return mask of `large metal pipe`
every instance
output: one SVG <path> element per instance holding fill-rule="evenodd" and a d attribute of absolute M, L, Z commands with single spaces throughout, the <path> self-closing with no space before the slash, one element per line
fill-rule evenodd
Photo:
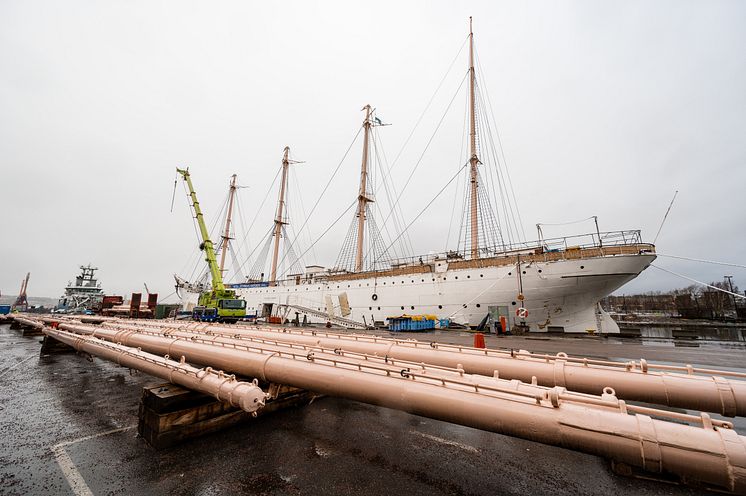
<path fill-rule="evenodd" d="M 36 320 L 32 320 L 19 315 L 11 316 L 11 319 L 18 323 L 28 327 L 31 327 L 37 329 L 41 329 L 45 326 L 40 321 Z"/>
<path fill-rule="evenodd" d="M 446 380 L 453 384 L 458 384 L 469 389 L 476 387 L 490 388 L 495 391 L 506 391 L 531 397 L 547 399 L 550 388 L 533 384 L 527 384 L 517 380 L 508 380 L 477 375 L 466 374 L 462 368 L 453 369 L 389 358 L 348 352 L 337 349 L 326 349 L 322 347 L 280 342 L 248 337 L 241 339 L 213 335 L 197 334 L 183 330 L 168 329 L 164 331 L 153 328 L 140 329 L 136 326 L 123 324 L 113 327 L 115 331 L 128 331 L 151 336 L 186 340 L 193 343 L 202 343 L 223 349 L 230 348 L 249 351 L 309 356 L 315 361 L 340 362 L 356 367 L 376 367 L 380 370 L 387 370 L 391 373 L 401 375 L 414 375 L 436 380 Z M 110 339 L 116 339 L 117 335 L 90 328 L 78 328 L 78 332 L 93 334 Z M 563 397 L 568 398 L 573 397 L 584 398 L 589 395 L 571 392 L 564 392 Z"/>
<path fill-rule="evenodd" d="M 645 414 L 629 415 L 623 401 L 613 403 L 596 400 L 565 400 L 562 396 L 563 388 L 553 388 L 553 393 L 542 399 L 472 387 L 454 386 L 450 382 L 409 374 L 393 374 L 388 370 L 351 364 L 343 360 L 319 362 L 309 355 L 224 347 L 184 339 L 71 324 L 60 324 L 61 328 L 74 332 L 89 333 L 154 353 L 185 357 L 189 362 L 206 363 L 247 376 L 404 411 L 432 418 L 606 457 L 622 463 L 649 471 L 674 474 L 686 479 L 741 494 L 746 494 L 746 438 L 740 436 L 725 423 L 714 425 L 707 414 L 702 414 L 702 428 L 652 418 Z M 666 412 L 650 409 L 651 414 L 666 416 Z"/>
<path fill-rule="evenodd" d="M 245 335 L 262 338 L 381 356 L 454 368 L 461 365 L 466 373 L 493 376 L 496 372 L 503 378 L 531 382 L 534 377 L 539 385 L 564 387 L 570 390 L 592 394 L 600 394 L 604 387 L 612 387 L 622 399 L 716 413 L 730 417 L 746 415 L 746 381 L 724 377 L 745 376 L 729 372 L 713 370 L 703 370 L 708 375 L 696 374 L 698 369 L 650 364 L 644 360 L 623 363 L 572 357 L 560 352 L 556 356 L 533 354 L 525 351 L 492 350 L 422 342 L 414 340 L 402 340 L 363 335 L 335 334 L 322 331 L 276 330 L 242 326 L 228 326 L 151 321 L 134 324 L 162 328 L 185 329 L 237 337 Z M 666 370 L 684 370 L 690 373 L 670 372 Z M 125 323 L 121 321 L 110 324 L 120 325 Z"/>
<path fill-rule="evenodd" d="M 217 333 L 178 329 L 160 329 L 155 326 L 145 326 L 141 327 L 131 324 L 118 323 L 105 326 L 112 329 L 131 331 L 148 335 L 189 340 L 191 342 L 203 343 L 223 348 L 230 347 L 242 350 L 286 354 L 300 354 L 318 360 L 337 363 L 341 360 L 355 368 L 375 366 L 380 370 L 387 370 L 391 373 L 448 382 L 455 385 L 465 386 L 466 390 L 484 388 L 494 391 L 508 392 L 534 398 L 546 399 L 557 393 L 557 389 L 538 385 L 533 377 L 530 385 L 515 379 L 499 379 L 497 375 L 490 377 L 466 373 L 460 365 L 454 369 L 423 363 L 346 351 L 339 348 L 335 349 L 324 348 L 317 345 L 307 345 L 253 337 L 249 335 L 225 337 Z M 617 407 L 638 413 L 650 413 L 688 422 L 702 422 L 702 417 L 653 409 L 635 405 L 627 405 L 616 397 L 614 389 L 606 386 L 602 395 L 603 405 Z M 580 402 L 598 402 L 598 396 L 570 391 L 562 387 L 558 399 Z M 732 423 L 711 419 L 712 424 L 732 428 Z M 88 332 L 95 333 L 100 331 L 88 328 Z"/>
<path fill-rule="evenodd" d="M 76 349 L 122 365 L 132 369 L 136 369 L 178 385 L 213 396 L 220 401 L 226 402 L 247 412 L 254 413 L 265 405 L 266 394 L 255 384 L 236 380 L 236 377 L 210 368 L 198 369 L 182 361 L 178 362 L 129 347 L 58 329 L 44 328 L 43 333 Z"/>

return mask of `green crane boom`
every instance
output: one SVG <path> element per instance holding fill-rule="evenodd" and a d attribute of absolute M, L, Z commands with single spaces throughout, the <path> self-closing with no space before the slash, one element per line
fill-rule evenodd
<path fill-rule="evenodd" d="M 214 291 L 223 291 L 225 288 L 220 270 L 218 265 L 213 242 L 210 240 L 208 230 L 193 187 L 190 174 L 188 170 L 176 168 L 177 172 L 182 175 L 189 189 L 189 194 L 195 214 L 202 238 L 202 243 L 201 247 L 205 252 L 205 259 L 208 264 L 211 273 L 212 281 L 212 286 Z"/>
<path fill-rule="evenodd" d="M 212 291 L 201 293 L 199 299 L 199 307 L 195 308 L 194 316 L 200 320 L 213 320 L 233 322 L 246 317 L 246 300 L 238 299 L 234 290 L 225 287 L 216 257 L 214 245 L 210 238 L 198 200 L 192 184 L 190 174 L 188 170 L 176 168 L 177 172 L 181 174 L 188 187 L 192 205 L 199 227 L 202 239 L 200 246 L 205 252 L 205 259 L 208 264 L 212 278 Z"/>

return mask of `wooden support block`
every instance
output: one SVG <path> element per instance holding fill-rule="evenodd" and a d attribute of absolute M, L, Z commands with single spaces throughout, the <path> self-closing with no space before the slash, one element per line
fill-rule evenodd
<path fill-rule="evenodd" d="M 252 419 L 253 415 L 219 401 L 207 395 L 189 390 L 169 383 L 144 388 L 139 410 L 138 432 L 143 439 L 156 449 L 168 448 L 183 441 L 222 430 Z M 281 409 L 309 404 L 315 396 L 313 392 L 281 386 L 272 389 L 272 394 L 278 393 L 276 398 L 268 400 L 266 406 L 257 412 L 258 417 Z"/>
<path fill-rule="evenodd" d="M 61 353 L 75 353 L 76 351 L 74 348 L 55 339 L 49 336 L 45 335 L 42 344 L 40 355 L 56 354 Z"/>
<path fill-rule="evenodd" d="M 22 336 L 42 336 L 43 332 L 38 328 L 34 327 L 24 327 L 26 326 L 22 327 Z"/>

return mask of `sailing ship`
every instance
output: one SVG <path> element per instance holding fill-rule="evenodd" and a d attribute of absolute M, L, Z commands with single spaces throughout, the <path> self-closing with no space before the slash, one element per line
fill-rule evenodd
<path fill-rule="evenodd" d="M 369 207 L 374 202 L 369 171 L 372 130 L 383 124 L 369 104 L 364 107 L 362 164 L 354 218 L 337 262 L 331 269 L 311 265 L 278 277 L 279 246 L 285 238 L 288 166 L 292 163 L 285 148 L 283 157 L 279 199 L 271 239 L 273 245 L 269 279 L 255 275 L 240 283 L 228 285 L 247 301 L 247 313 L 256 312 L 260 317 L 304 315 L 312 321 L 329 322 L 349 328 L 360 328 L 383 325 L 387 319 L 407 314 L 436 316 L 441 322 L 476 328 L 489 315 L 495 322 L 504 321 L 509 328 L 518 326 L 531 331 L 617 333 L 620 329 L 599 304 L 600 300 L 637 276 L 656 258 L 654 245 L 642 241 L 640 230 L 601 232 L 551 239 L 540 239 L 534 242 L 506 241 L 497 223 L 480 169 L 483 165 L 479 132 L 486 127 L 477 117 L 478 94 L 474 58 L 474 37 L 470 21 L 468 82 L 469 154 L 463 169 L 467 173 L 462 243 L 457 250 L 398 258 L 384 257 L 390 247 L 384 247 Z M 224 243 L 229 239 L 227 225 Z"/>

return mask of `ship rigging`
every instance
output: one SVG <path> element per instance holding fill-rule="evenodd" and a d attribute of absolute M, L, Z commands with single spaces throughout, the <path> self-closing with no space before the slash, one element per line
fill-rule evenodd
<path fill-rule="evenodd" d="M 349 321 L 353 327 L 379 323 L 402 312 L 432 314 L 462 325 L 475 326 L 488 314 L 495 319 L 506 316 L 511 326 L 521 325 L 535 331 L 582 332 L 618 332 L 618 327 L 600 308 L 597 301 L 635 277 L 655 259 L 654 245 L 642 242 L 640 231 L 597 232 L 571 237 L 526 242 L 512 184 L 493 117 L 488 116 L 489 103 L 477 73 L 478 60 L 470 18 L 468 41 L 468 68 L 456 93 L 467 83 L 467 159 L 439 191 L 426 190 L 431 200 L 406 224 L 400 202 L 424 156 L 420 155 L 403 186 L 397 189 L 388 174 L 392 167 L 383 165 L 377 128 L 384 124 L 371 105 L 364 106 L 364 121 L 352 144 L 362 134 L 363 141 L 359 183 L 354 201 L 303 252 L 295 249 L 298 239 L 287 239 L 288 153 L 284 154 L 277 214 L 248 276 L 231 284 L 253 309 L 265 316 L 299 310 L 309 316 Z M 410 228 L 454 182 L 458 185 L 462 172 L 466 173 L 457 248 L 413 256 Z M 316 265 L 302 267 L 302 259 L 325 234 L 351 211 L 354 215 L 336 261 L 329 269 Z M 339 164 L 299 230 L 304 228 L 343 162 Z M 264 277 L 267 255 L 274 245 L 268 280 Z M 381 203 L 387 203 L 388 211 L 382 223 L 375 222 L 376 214 L 383 214 Z M 442 118 L 425 148 L 429 147 L 442 122 Z M 282 258 L 279 254 L 280 237 L 284 238 Z M 451 221 L 445 243 L 450 239 Z M 444 113 L 450 110 L 455 94 Z"/>

